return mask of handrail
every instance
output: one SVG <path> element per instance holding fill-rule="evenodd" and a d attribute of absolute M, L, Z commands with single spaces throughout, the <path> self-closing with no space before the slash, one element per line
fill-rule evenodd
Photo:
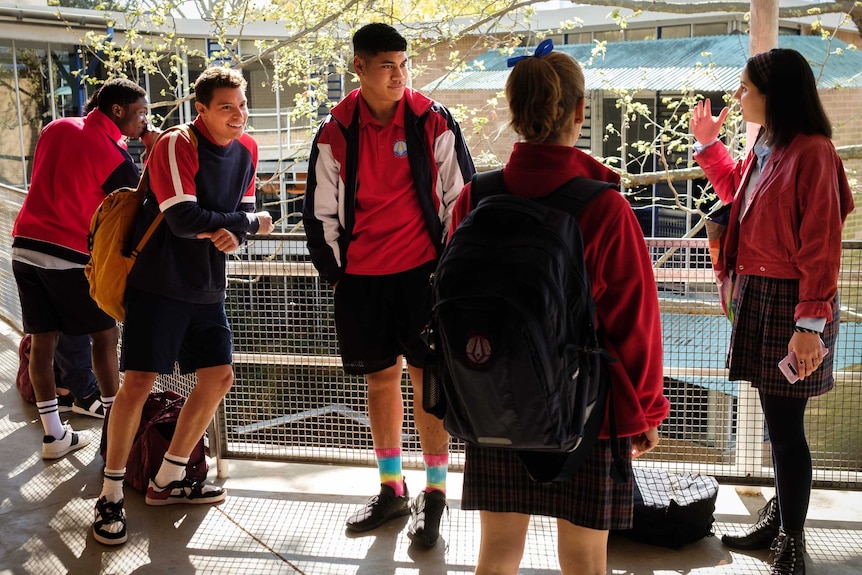
<path fill-rule="evenodd" d="M 16 193 L 20 193 L 22 195 L 26 195 L 27 191 L 23 189 L 17 187 L 2 183 L 0 183 L 0 189 L 6 192 Z"/>

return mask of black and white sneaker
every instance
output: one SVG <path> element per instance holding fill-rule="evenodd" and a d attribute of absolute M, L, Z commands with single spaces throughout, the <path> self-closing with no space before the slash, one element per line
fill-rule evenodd
<path fill-rule="evenodd" d="M 439 528 L 444 509 L 448 511 L 445 493 L 438 490 L 422 491 L 411 503 L 411 520 L 408 530 L 408 537 L 414 542 L 428 548 L 433 547 L 439 538 Z"/>
<path fill-rule="evenodd" d="M 64 395 L 57 395 L 58 407 L 58 413 L 67 413 L 72 411 L 74 403 L 74 398 L 71 393 Z"/>
<path fill-rule="evenodd" d="M 95 393 L 83 399 L 74 399 L 70 410 L 74 413 L 96 418 L 101 419 L 105 419 L 105 411 L 99 393 Z"/>
<path fill-rule="evenodd" d="M 94 512 L 95 517 L 93 527 L 94 538 L 100 543 L 107 545 L 119 545 L 127 541 L 126 519 L 123 506 L 124 500 L 115 503 L 107 501 L 105 497 L 101 497 L 96 504 Z"/>
<path fill-rule="evenodd" d="M 58 438 L 48 435 L 43 435 L 42 450 L 42 458 L 48 460 L 57 459 L 72 451 L 85 447 L 91 442 L 91 435 L 89 431 L 84 430 L 75 432 L 67 423 L 64 427 L 64 435 Z"/>
<path fill-rule="evenodd" d="M 226 490 L 219 486 L 190 480 L 188 477 L 184 479 L 172 482 L 163 488 L 157 485 L 154 480 L 150 479 L 145 498 L 146 504 L 156 506 L 176 504 L 207 504 L 218 503 L 226 499 Z"/>
<path fill-rule="evenodd" d="M 393 488 L 387 485 L 381 484 L 380 493 L 370 498 L 366 505 L 347 519 L 346 526 L 348 531 L 357 532 L 364 532 L 377 528 L 389 520 L 404 516 L 410 513 L 409 505 L 410 500 L 405 483 L 403 496 L 396 496 Z"/>

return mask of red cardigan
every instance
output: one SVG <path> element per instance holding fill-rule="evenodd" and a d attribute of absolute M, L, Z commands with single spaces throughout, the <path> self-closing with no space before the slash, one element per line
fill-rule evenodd
<path fill-rule="evenodd" d="M 606 348 L 618 361 L 610 365 L 617 430 L 619 437 L 634 436 L 660 424 L 668 415 L 669 403 L 663 392 L 663 366 L 662 339 L 657 292 L 653 271 L 642 232 L 627 200 L 619 193 L 605 192 L 592 201 L 577 217 L 585 243 L 585 259 L 597 308 L 598 324 L 604 335 Z M 620 179 L 614 172 L 579 150 L 564 146 L 517 143 L 503 173 L 507 188 L 514 194 L 525 197 L 545 196 L 573 177 L 580 176 L 617 183 Z M 453 210 L 450 234 L 468 213 L 470 204 L 469 183 L 462 192 Z M 607 421 L 601 437 L 609 437 Z"/>
<path fill-rule="evenodd" d="M 724 204 L 734 200 L 725 242 L 726 265 L 737 273 L 800 280 L 799 298 L 794 317 L 825 318 L 829 322 L 833 316 L 832 302 L 837 292 L 843 223 L 855 205 L 842 163 L 831 141 L 824 136 L 799 134 L 787 147 L 773 150 L 764 166 L 750 198 L 750 206 L 739 221 L 743 192 L 746 188 L 755 156 L 751 151 L 744 160 L 734 161 L 725 147 L 720 144 L 709 146 L 694 156 Z"/>
<path fill-rule="evenodd" d="M 139 173 L 122 140 L 122 133 L 110 118 L 97 109 L 84 118 L 72 117 L 54 120 L 42 130 L 34 152 L 32 177 L 29 190 L 13 228 L 13 246 L 41 252 L 83 265 L 89 260 L 87 238 L 92 215 L 105 197 L 116 188 L 126 186 L 133 187 L 138 183 Z"/>

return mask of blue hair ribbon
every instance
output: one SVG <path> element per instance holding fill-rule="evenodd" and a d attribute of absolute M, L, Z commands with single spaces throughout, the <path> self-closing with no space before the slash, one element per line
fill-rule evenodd
<path fill-rule="evenodd" d="M 542 57 L 552 52 L 554 47 L 553 41 L 549 38 L 542 41 L 535 49 L 534 53 L 531 55 L 514 56 L 507 59 L 507 66 L 510 68 L 520 61 L 527 58 L 534 57 Z"/>

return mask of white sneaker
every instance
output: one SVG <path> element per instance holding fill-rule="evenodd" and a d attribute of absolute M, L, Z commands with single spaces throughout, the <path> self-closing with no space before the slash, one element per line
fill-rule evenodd
<path fill-rule="evenodd" d="M 70 425 L 66 424 L 64 427 L 65 431 L 64 435 L 60 439 L 47 435 L 43 436 L 42 451 L 42 459 L 56 459 L 61 457 L 72 451 L 82 448 L 89 444 L 91 440 L 91 433 L 88 431 L 73 431 Z"/>

